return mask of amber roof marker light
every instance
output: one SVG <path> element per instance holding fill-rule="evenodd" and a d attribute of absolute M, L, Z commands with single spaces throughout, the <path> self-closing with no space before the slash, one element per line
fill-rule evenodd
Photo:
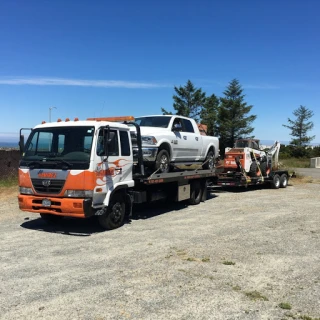
<path fill-rule="evenodd" d="M 101 121 L 118 122 L 129 121 L 133 121 L 136 119 L 132 116 L 118 116 L 116 117 L 103 117 L 91 118 L 87 118 L 88 121 Z"/>

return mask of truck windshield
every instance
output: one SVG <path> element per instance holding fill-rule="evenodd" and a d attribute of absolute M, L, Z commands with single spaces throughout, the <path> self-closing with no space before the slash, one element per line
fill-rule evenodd
<path fill-rule="evenodd" d="M 69 127 L 60 127 L 42 128 L 34 129 L 31 133 L 27 141 L 22 159 L 22 162 L 32 162 L 37 167 L 42 167 L 53 166 L 49 163 L 53 163 L 57 166 L 62 165 L 67 166 L 73 169 L 78 169 L 88 167 L 89 164 L 94 132 L 94 127 L 86 126 L 75 127 L 71 126 Z"/>
<path fill-rule="evenodd" d="M 135 121 L 139 126 L 144 127 L 158 127 L 167 128 L 171 119 L 171 117 L 159 116 L 149 116 L 151 117 L 147 117 L 135 118 Z"/>

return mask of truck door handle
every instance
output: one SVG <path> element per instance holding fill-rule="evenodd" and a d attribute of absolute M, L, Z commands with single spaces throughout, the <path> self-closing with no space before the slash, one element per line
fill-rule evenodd
<path fill-rule="evenodd" d="M 116 173 L 118 174 L 122 174 L 122 168 L 115 168 Z"/>
<path fill-rule="evenodd" d="M 197 142 L 199 138 L 197 137 L 195 137 L 195 139 Z"/>
<path fill-rule="evenodd" d="M 187 136 L 183 136 L 183 139 L 186 140 L 187 140 Z"/>

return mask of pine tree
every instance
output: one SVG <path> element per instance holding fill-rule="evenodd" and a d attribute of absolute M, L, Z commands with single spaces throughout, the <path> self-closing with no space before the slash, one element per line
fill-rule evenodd
<path fill-rule="evenodd" d="M 217 115 L 219 104 L 219 98 L 213 94 L 209 97 L 207 97 L 203 107 L 201 111 L 201 124 L 205 124 L 207 127 L 207 135 L 211 135 L 212 136 L 216 135 L 217 131 Z"/>
<path fill-rule="evenodd" d="M 312 129 L 314 125 L 312 121 L 307 121 L 314 115 L 312 110 L 308 110 L 305 106 L 299 105 L 301 106 L 297 109 L 293 111 L 293 115 L 297 118 L 294 120 L 290 120 L 292 119 L 288 118 L 288 125 L 282 125 L 285 127 L 290 129 L 291 131 L 290 135 L 297 138 L 291 140 L 291 144 L 296 146 L 299 147 L 303 147 L 309 144 L 315 137 L 316 136 L 307 136 L 308 132 Z"/>
<path fill-rule="evenodd" d="M 225 147 L 233 147 L 235 140 L 241 138 L 248 138 L 254 129 L 250 124 L 256 119 L 256 115 L 248 115 L 251 110 L 253 106 L 247 104 L 244 100 L 243 90 L 238 80 L 234 78 L 229 84 L 227 88 L 224 92 L 224 97 L 220 99 L 220 105 L 218 113 L 218 131 L 220 139 L 220 151 L 223 156 Z"/>
<path fill-rule="evenodd" d="M 175 87 L 174 88 L 176 95 L 173 95 L 173 101 L 174 99 L 173 107 L 177 115 L 189 117 L 194 119 L 198 121 L 202 107 L 206 100 L 206 96 L 202 89 L 197 89 L 189 79 L 185 86 Z M 167 111 L 165 109 L 161 108 L 163 114 L 171 114 Z"/>

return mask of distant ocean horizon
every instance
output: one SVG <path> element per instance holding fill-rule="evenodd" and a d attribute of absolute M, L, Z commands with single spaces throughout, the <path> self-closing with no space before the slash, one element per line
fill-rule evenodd
<path fill-rule="evenodd" d="M 20 147 L 18 145 L 18 141 L 16 142 L 4 142 L 0 141 L 0 147 L 5 148 L 16 148 Z"/>

